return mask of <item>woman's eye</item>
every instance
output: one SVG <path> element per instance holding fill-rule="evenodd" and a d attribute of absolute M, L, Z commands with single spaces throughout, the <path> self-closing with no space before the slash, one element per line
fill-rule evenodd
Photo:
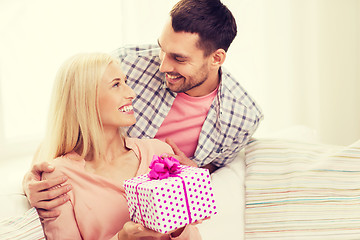
<path fill-rule="evenodd" d="M 116 83 L 112 86 L 115 87 L 119 87 L 121 85 L 118 83 Z"/>

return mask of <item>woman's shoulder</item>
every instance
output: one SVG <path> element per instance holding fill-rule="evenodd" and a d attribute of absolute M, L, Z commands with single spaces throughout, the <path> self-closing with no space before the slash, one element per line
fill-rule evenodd
<path fill-rule="evenodd" d="M 133 138 L 129 138 L 138 143 L 139 143 L 147 145 L 166 145 L 168 144 L 158 139 L 145 139 Z"/>
<path fill-rule="evenodd" d="M 80 168 L 84 166 L 85 163 L 83 159 L 78 154 L 74 153 L 67 153 L 49 161 L 50 164 L 55 168 L 54 172 L 58 172 L 63 173 L 70 169 L 70 170 L 73 169 L 80 167 Z"/>
<path fill-rule="evenodd" d="M 50 173 L 46 174 L 47 173 L 43 173 L 43 177 L 47 178 L 51 178 L 59 176 L 66 174 L 70 171 L 70 172 L 74 170 L 74 169 L 78 169 L 78 167 L 82 168 L 85 164 L 79 155 L 72 153 L 67 153 L 49 161 L 50 164 L 54 167 L 54 171 Z"/>
<path fill-rule="evenodd" d="M 65 154 L 58 157 L 52 160 L 51 161 L 52 164 L 59 166 L 64 166 L 76 164 L 82 164 L 84 160 L 81 156 L 74 152 L 70 152 L 70 153 Z"/>
<path fill-rule="evenodd" d="M 153 152 L 156 154 L 169 153 L 169 154 L 173 153 L 173 151 L 171 147 L 166 143 L 157 139 L 146 139 L 130 138 L 126 138 L 126 142 L 127 146 L 133 149 L 136 146 L 140 152 L 148 151 Z"/>

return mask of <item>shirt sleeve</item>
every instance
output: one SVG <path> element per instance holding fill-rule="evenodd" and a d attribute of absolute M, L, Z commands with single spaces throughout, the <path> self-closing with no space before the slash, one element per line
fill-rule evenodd
<path fill-rule="evenodd" d="M 126 45 L 122 47 L 116 49 L 111 52 L 112 55 L 119 58 L 121 60 L 119 61 L 123 61 L 127 56 L 147 55 L 145 56 L 157 56 L 159 51 L 159 46 L 154 44 L 144 44 L 142 45 Z"/>
<path fill-rule="evenodd" d="M 261 119 L 257 120 L 259 121 L 256 121 L 251 129 L 238 135 L 238 138 L 230 145 L 225 148 L 226 147 L 224 147 L 219 155 L 212 163 L 213 164 L 218 167 L 222 167 L 227 164 L 233 161 L 238 154 L 240 150 L 244 148 L 251 138 L 252 136 L 255 132 L 259 125 Z"/>
<path fill-rule="evenodd" d="M 44 220 L 43 223 L 44 232 L 48 240 L 56 239 L 71 240 L 81 240 L 82 238 L 77 224 L 73 206 L 72 201 L 73 199 L 71 191 L 69 194 L 71 199 L 64 204 L 53 209 L 62 212 L 56 219 L 52 219 Z M 57 170 L 58 166 L 53 173 L 43 173 L 42 179 L 49 179 L 57 177 L 61 175 L 61 172 Z M 53 187 L 55 188 L 60 187 L 60 185 Z"/>

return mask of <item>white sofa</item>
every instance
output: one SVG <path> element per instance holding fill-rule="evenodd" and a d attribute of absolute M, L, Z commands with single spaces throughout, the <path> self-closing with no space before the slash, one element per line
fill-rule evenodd
<path fill-rule="evenodd" d="M 0 190 L 0 239 L 4 240 L 31 239 L 45 239 L 42 231 L 41 224 L 35 209 L 31 209 L 26 197 L 24 196 L 21 185 L 22 179 L 25 173 L 29 168 L 32 156 L 25 156 L 27 157 L 16 158 L 5 161 L 1 161 L 0 176 L 1 185 Z"/>
<path fill-rule="evenodd" d="M 204 240 L 220 239 L 222 229 L 229 229 L 227 233 L 229 236 L 242 234 L 243 219 L 238 217 L 243 215 L 244 207 L 244 189 L 243 185 L 244 179 L 244 163 L 243 159 L 244 153 L 243 151 L 235 161 L 214 174 L 213 179 L 214 196 L 220 196 L 217 199 L 217 206 L 219 214 L 203 224 L 200 229 L 202 235 Z M 0 239 L 7 239 L 6 236 L 13 236 L 17 234 L 7 235 L 6 233 L 11 231 L 16 232 L 16 231 L 23 232 L 20 228 L 24 226 L 8 226 L 4 227 L 4 223 L 15 220 L 19 218 L 23 218 L 24 214 L 31 208 L 26 198 L 23 193 L 21 183 L 24 173 L 28 170 L 31 156 L 17 159 L 9 160 L 9 162 L 2 164 L 0 171 L 2 185 L 0 191 Z M 233 191 L 228 192 L 223 183 L 233 182 Z M 34 237 L 39 235 L 39 229 L 34 229 L 33 235 L 27 236 L 27 239 L 40 239 Z M 228 202 L 222 200 L 221 195 L 235 203 L 233 208 L 228 208 Z M 225 220 L 233 219 L 229 222 Z M 32 220 L 35 220 L 33 215 Z M 1 225 L 2 220 L 3 224 Z"/>
<path fill-rule="evenodd" d="M 305 217 L 309 215 L 307 201 L 314 200 L 302 197 L 303 202 L 292 205 L 293 198 L 292 191 L 298 193 L 296 177 L 306 180 L 313 179 L 314 176 L 305 174 L 312 173 L 314 169 L 322 169 L 334 163 L 328 164 L 327 159 L 334 159 L 332 153 L 340 149 L 318 143 L 315 132 L 305 127 L 296 127 L 282 131 L 270 137 L 260 139 L 250 144 L 248 149 L 241 151 L 236 159 L 231 163 L 212 174 L 212 181 L 217 207 L 219 213 L 198 226 L 204 240 L 233 239 L 265 239 L 293 239 L 360 239 L 360 227 L 351 227 L 360 225 L 360 197 L 356 199 L 356 194 L 360 193 L 360 186 L 356 185 L 349 191 L 353 196 L 342 196 L 341 187 L 348 189 L 349 185 L 341 185 L 334 194 L 340 199 L 325 195 L 331 193 L 321 187 L 324 180 L 329 181 L 333 176 L 327 172 L 326 176 L 319 173 L 318 178 L 308 186 L 314 188 L 308 193 L 311 198 L 322 193 L 324 199 L 331 199 L 320 204 L 319 208 L 326 207 L 314 216 L 328 215 L 332 210 L 338 211 L 337 207 L 343 203 L 346 208 L 340 211 L 351 211 L 355 215 L 344 222 L 341 213 L 334 212 L 333 216 L 327 216 L 327 222 L 321 222 L 318 218 L 315 223 Z M 10 239 L 3 237 L 10 231 L 15 231 L 22 226 L 10 227 L 6 225 L 10 220 L 24 218 L 24 214 L 30 207 L 25 197 L 22 193 L 21 182 L 31 160 L 31 156 L 2 163 L 0 173 L 2 185 L 0 191 L 0 239 Z M 338 175 L 334 176 L 347 179 L 360 178 L 360 142 L 351 149 L 351 160 L 355 170 L 349 175 Z M 41 239 L 41 229 L 37 228 L 25 238 L 10 238 L 13 239 Z M 256 200 L 264 195 L 268 196 L 266 200 L 276 202 L 280 197 L 283 204 L 277 203 L 276 208 L 262 200 Z M 274 188 L 274 184 L 279 184 L 279 179 L 284 189 L 278 195 L 271 192 Z M 297 228 L 295 226 L 309 226 L 296 223 L 303 222 L 311 224 L 315 228 L 311 231 Z M 326 225 L 328 221 L 338 224 L 335 232 L 327 231 Z M 40 225 L 35 212 L 27 212 L 34 224 L 31 226 Z M 257 177 L 258 173 L 269 175 L 269 181 Z M 349 171 L 341 171 L 336 174 L 349 174 Z M 346 162 L 346 154 L 340 158 Z M 287 175 L 290 168 L 293 175 Z M 337 166 L 341 166 L 342 162 L 337 161 Z M 268 214 L 276 216 L 272 219 Z M 344 224 L 348 226 L 353 229 L 347 229 Z M 332 201 L 337 201 L 335 206 Z M 278 174 L 277 171 L 285 171 Z M 260 189 L 260 193 L 254 191 Z M 304 212 L 300 209 L 304 206 Z M 312 212 L 315 208 L 309 208 Z M 273 168 L 274 163 L 278 164 Z M 320 184 L 316 185 L 318 180 Z"/>
<path fill-rule="evenodd" d="M 204 240 L 220 239 L 221 229 L 230 229 L 226 234 L 230 236 L 234 234 L 238 235 L 242 233 L 243 219 L 238 217 L 243 215 L 244 207 L 244 189 L 243 185 L 244 179 L 244 160 L 243 162 L 244 153 L 242 152 L 236 160 L 213 175 L 213 186 L 215 196 L 219 196 L 217 199 L 217 208 L 220 213 L 203 224 L 200 229 L 202 235 Z M 32 156 L 14 159 L 10 159 L 7 162 L 1 163 L 0 176 L 2 184 L 0 190 L 0 239 L 25 239 L 23 238 L 14 238 L 17 234 L 16 232 L 22 233 L 32 227 L 40 226 L 40 222 L 36 220 L 33 211 L 32 215 L 24 220 L 24 214 L 31 208 L 26 198 L 23 193 L 21 184 L 23 176 L 29 168 Z M 26 239 L 39 239 L 39 228 L 34 228 L 31 234 L 26 235 Z M 232 182 L 234 187 L 234 191 L 228 192 L 223 187 L 225 182 Z M 221 195 L 235 203 L 237 203 L 232 205 L 236 208 L 228 209 L 228 202 L 222 200 Z M 13 225 L 8 223 L 20 219 L 24 225 Z M 34 222 L 29 226 L 25 224 L 29 219 Z M 225 219 L 234 219 L 229 223 Z M 14 232 L 11 234 L 8 232 Z"/>

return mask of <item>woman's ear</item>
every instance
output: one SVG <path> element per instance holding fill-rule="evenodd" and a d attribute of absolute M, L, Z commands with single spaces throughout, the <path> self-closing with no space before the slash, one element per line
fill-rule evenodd
<path fill-rule="evenodd" d="M 226 57 L 226 53 L 225 50 L 220 48 L 221 49 L 218 49 L 212 53 L 212 57 L 211 61 L 212 60 L 211 64 L 212 66 L 217 68 L 221 67 L 221 66 L 224 62 Z"/>

